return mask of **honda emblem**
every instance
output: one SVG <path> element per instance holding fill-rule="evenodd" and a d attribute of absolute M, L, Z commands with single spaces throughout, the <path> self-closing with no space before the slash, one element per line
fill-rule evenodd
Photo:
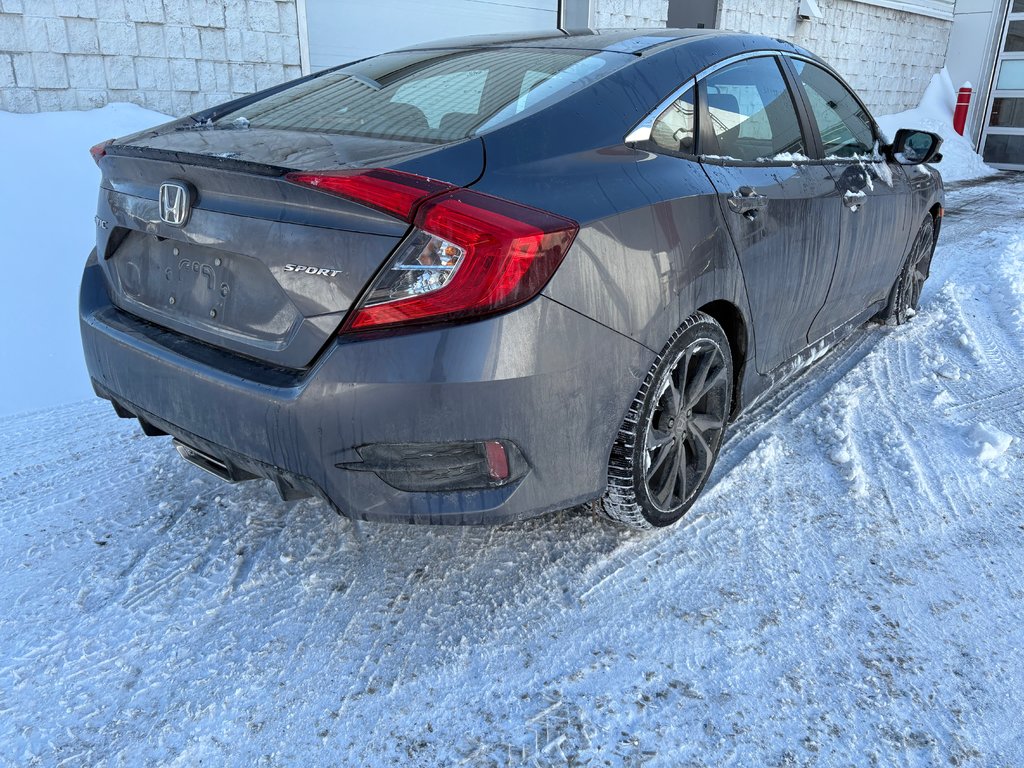
<path fill-rule="evenodd" d="M 185 182 L 170 180 L 161 184 L 159 192 L 159 212 L 161 220 L 167 224 L 176 227 L 183 227 L 188 221 L 193 203 L 190 185 Z"/>

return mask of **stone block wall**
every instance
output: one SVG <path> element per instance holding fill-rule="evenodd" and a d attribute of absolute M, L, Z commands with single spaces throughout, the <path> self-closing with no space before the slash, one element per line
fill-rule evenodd
<path fill-rule="evenodd" d="M 0 0 L 0 109 L 17 112 L 86 109 L 124 100 L 171 115 L 184 114 L 300 76 L 299 41 L 295 0 Z"/>
<path fill-rule="evenodd" d="M 891 9 L 853 0 L 817 0 L 823 18 L 797 21 L 798 0 L 719 0 L 718 28 L 781 37 L 807 47 L 837 69 L 858 92 L 875 114 L 889 114 L 916 107 L 932 76 L 944 66 L 952 22 L 905 11 Z"/>
<path fill-rule="evenodd" d="M 300 62 L 296 0 L 0 0 L 0 109 L 18 112 L 94 108 L 113 101 L 128 101 L 172 115 L 184 114 L 299 76 Z M 931 76 L 944 65 L 952 22 L 851 0 L 817 0 L 824 18 L 797 22 L 798 0 L 718 0 L 718 27 L 785 38 L 809 47 L 836 67 L 862 95 L 876 114 L 887 114 L 916 106 Z M 592 19 L 597 28 L 665 27 L 670 0 L 592 0 Z"/>
<path fill-rule="evenodd" d="M 665 27 L 668 14 L 668 0 L 592 0 L 593 4 L 592 16 L 595 28 L 638 28 Z"/>

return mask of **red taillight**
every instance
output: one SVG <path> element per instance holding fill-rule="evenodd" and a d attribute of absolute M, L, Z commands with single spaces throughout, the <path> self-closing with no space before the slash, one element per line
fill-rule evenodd
<path fill-rule="evenodd" d="M 95 162 L 98 164 L 100 160 L 105 155 L 108 146 L 113 143 L 114 139 L 110 139 L 97 144 L 90 148 L 90 153 Z"/>
<path fill-rule="evenodd" d="M 485 315 L 513 308 L 537 296 L 557 269 L 578 232 L 578 225 L 569 219 L 471 190 L 460 189 L 425 200 L 415 211 L 414 229 L 370 287 L 357 309 L 350 314 L 341 330 L 347 332 Z"/>
<path fill-rule="evenodd" d="M 327 191 L 400 218 L 410 222 L 417 205 L 427 198 L 457 188 L 452 185 L 421 176 L 388 169 L 370 169 L 366 170 L 308 173 L 304 172 L 294 172 L 286 174 L 285 178 L 289 181 Z"/>
<path fill-rule="evenodd" d="M 560 216 L 414 174 L 388 169 L 368 169 L 351 171 L 287 173 L 286 180 L 335 194 L 411 222 L 414 227 L 364 294 L 359 305 L 348 316 L 340 332 L 361 331 L 410 324 L 480 316 L 510 309 L 535 297 L 557 269 L 578 231 L 578 224 Z"/>

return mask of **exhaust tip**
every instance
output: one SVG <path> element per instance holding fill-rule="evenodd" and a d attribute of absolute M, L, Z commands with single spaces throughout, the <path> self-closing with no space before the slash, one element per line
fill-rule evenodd
<path fill-rule="evenodd" d="M 172 443 L 180 456 L 189 463 L 208 473 L 213 475 L 226 482 L 235 483 L 255 478 L 255 476 L 239 470 L 234 470 L 225 462 L 209 454 L 189 446 L 175 438 Z"/>

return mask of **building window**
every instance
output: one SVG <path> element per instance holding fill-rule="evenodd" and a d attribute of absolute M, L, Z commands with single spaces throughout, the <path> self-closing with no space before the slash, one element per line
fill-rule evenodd
<path fill-rule="evenodd" d="M 1024 20 L 1017 20 L 1009 22 L 1006 40 L 1004 48 L 1004 52 L 1024 52 Z"/>
<path fill-rule="evenodd" d="M 1000 165 L 1020 165 L 1024 159 L 1024 135 L 1000 134 L 990 134 L 987 138 L 984 157 L 985 162 Z"/>
<path fill-rule="evenodd" d="M 999 72 L 996 87 L 1000 90 L 1020 90 L 1024 89 L 1024 60 L 1007 60 L 1002 62 Z"/>
<path fill-rule="evenodd" d="M 990 125 L 994 127 L 1003 127 L 1024 128 L 1024 99 L 999 97 L 994 99 L 990 121 Z"/>

